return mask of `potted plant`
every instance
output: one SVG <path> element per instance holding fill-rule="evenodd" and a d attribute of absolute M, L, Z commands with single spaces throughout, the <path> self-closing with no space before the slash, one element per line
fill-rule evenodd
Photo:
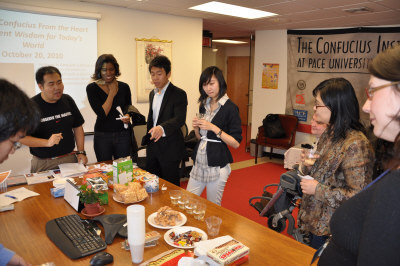
<path fill-rule="evenodd" d="M 77 195 L 81 198 L 79 198 L 82 203 L 84 203 L 86 213 L 89 214 L 95 214 L 100 212 L 100 203 L 104 204 L 104 196 L 103 196 L 106 192 L 99 193 L 98 191 L 94 190 L 90 184 L 89 185 L 87 181 L 84 181 L 82 185 L 80 186 L 80 190 L 78 194 Z"/>

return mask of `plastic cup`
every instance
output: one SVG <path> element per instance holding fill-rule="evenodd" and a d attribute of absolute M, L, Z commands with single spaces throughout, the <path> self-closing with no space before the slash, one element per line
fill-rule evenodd
<path fill-rule="evenodd" d="M 173 205 L 177 205 L 178 203 L 178 201 L 181 197 L 181 191 L 179 190 L 173 190 L 169 191 L 172 206 Z"/>
<path fill-rule="evenodd" d="M 204 113 L 196 113 L 197 120 L 198 119 L 204 119 Z"/>
<path fill-rule="evenodd" d="M 208 235 L 212 237 L 214 237 L 218 235 L 219 233 L 220 226 L 222 222 L 222 219 L 216 216 L 210 216 L 205 219 L 205 221 L 207 225 Z"/>
<path fill-rule="evenodd" d="M 197 200 L 193 198 L 189 198 L 186 204 L 185 205 L 185 211 L 189 214 L 193 214 L 194 209 L 196 209 L 197 205 Z"/>
<path fill-rule="evenodd" d="M 315 150 L 307 149 L 303 149 L 304 155 L 304 162 L 305 164 L 310 166 L 314 164 L 316 160 L 319 156 L 317 152 Z"/>
<path fill-rule="evenodd" d="M 186 195 L 182 193 L 180 199 L 178 199 L 178 204 L 179 208 L 183 210 L 185 209 L 185 205 L 186 205 L 189 199 L 190 198 Z"/>
<path fill-rule="evenodd" d="M 204 218 L 206 210 L 206 204 L 204 203 L 198 202 L 196 208 L 193 210 L 194 218 L 201 221 L 205 219 Z"/>

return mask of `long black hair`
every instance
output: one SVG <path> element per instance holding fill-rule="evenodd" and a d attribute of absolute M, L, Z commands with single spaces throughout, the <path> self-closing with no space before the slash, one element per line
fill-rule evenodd
<path fill-rule="evenodd" d="M 351 129 L 365 133 L 365 129 L 360 121 L 359 104 L 353 87 L 349 81 L 343 78 L 332 78 L 324 81 L 317 85 L 313 92 L 313 96 L 315 97 L 319 94 L 323 102 L 331 111 L 331 115 L 328 127 L 328 133 L 333 135 L 333 141 L 346 138 L 347 132 Z"/>
<path fill-rule="evenodd" d="M 218 81 L 219 85 L 218 101 L 222 96 L 226 95 L 225 94 L 227 89 L 227 85 L 222 72 L 217 66 L 210 66 L 205 69 L 202 73 L 200 77 L 199 84 L 199 88 L 200 96 L 198 100 L 199 103 L 204 104 L 208 96 L 205 91 L 204 92 L 203 86 L 208 84 L 213 76 L 215 76 Z"/>

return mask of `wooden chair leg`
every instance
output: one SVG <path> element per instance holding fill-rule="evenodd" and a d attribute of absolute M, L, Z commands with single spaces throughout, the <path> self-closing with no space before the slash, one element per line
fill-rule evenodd
<path fill-rule="evenodd" d="M 272 155 L 273 149 L 271 146 L 270 153 L 270 159 L 272 159 Z"/>
<path fill-rule="evenodd" d="M 257 164 L 258 149 L 258 145 L 256 142 L 255 147 L 255 164 Z"/>

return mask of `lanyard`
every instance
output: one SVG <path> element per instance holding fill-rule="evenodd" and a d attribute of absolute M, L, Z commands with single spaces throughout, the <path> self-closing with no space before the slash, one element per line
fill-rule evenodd
<path fill-rule="evenodd" d="M 388 169 L 385 171 L 373 181 L 366 186 L 362 191 L 365 190 L 371 186 L 379 180 L 384 176 L 391 170 L 389 169 Z"/>

